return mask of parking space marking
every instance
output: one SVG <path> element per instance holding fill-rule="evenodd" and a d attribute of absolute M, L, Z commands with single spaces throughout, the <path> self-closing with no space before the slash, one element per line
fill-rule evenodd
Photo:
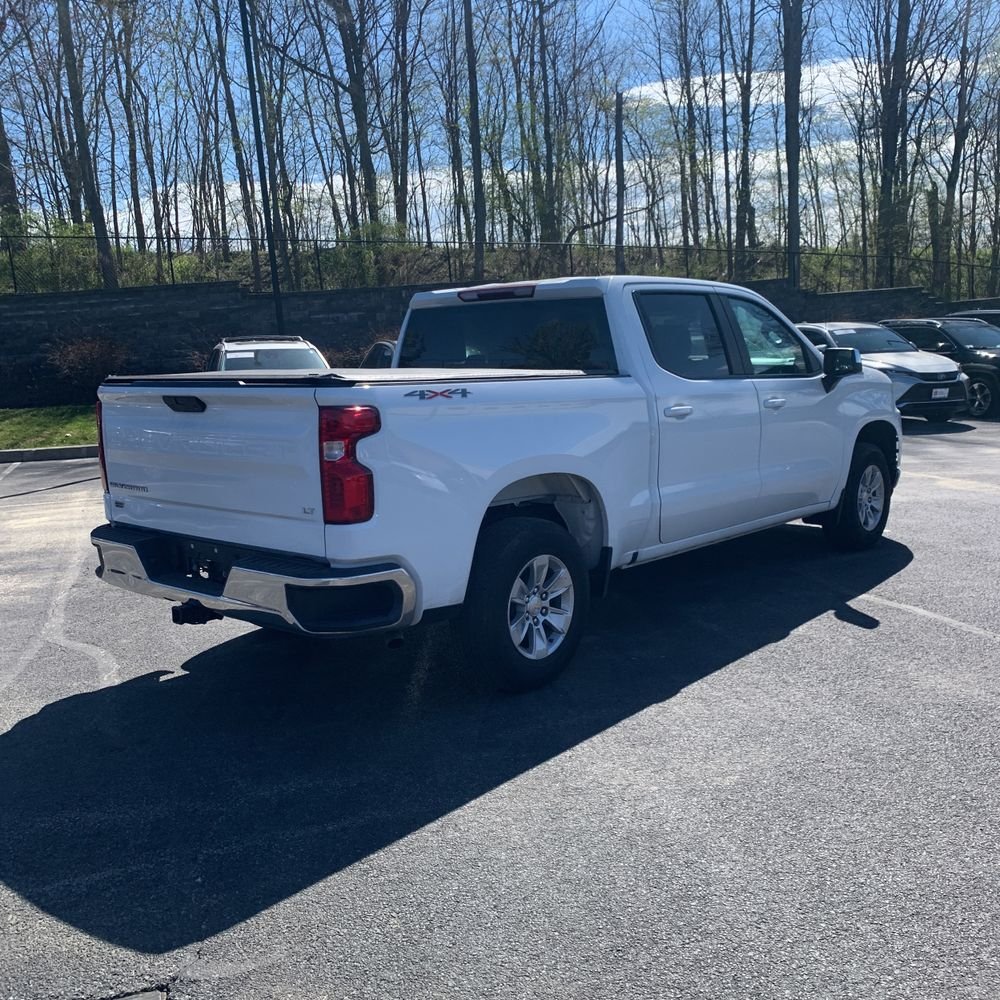
<path fill-rule="evenodd" d="M 864 594 L 855 598 L 856 601 L 867 601 L 909 612 L 913 614 L 928 618 L 977 636 L 1000 642 L 1000 635 L 978 627 L 920 607 L 883 598 L 868 594 Z"/>
<path fill-rule="evenodd" d="M 102 647 L 72 639 L 66 633 L 66 604 L 71 591 L 85 572 L 85 565 L 90 555 L 89 539 L 80 526 L 81 517 L 74 523 L 63 523 L 63 532 L 72 538 L 62 574 L 50 589 L 50 600 L 41 622 L 13 668 L 0 676 L 0 692 L 12 686 L 33 661 L 45 643 L 51 643 L 65 650 L 76 653 L 91 661 L 101 686 L 108 686 L 122 679 L 119 666 L 114 656 Z"/>
<path fill-rule="evenodd" d="M 943 485 L 959 490 L 986 492 L 1000 492 L 1000 485 L 934 474 L 904 470 L 903 478 L 918 478 L 934 480 Z"/>
<path fill-rule="evenodd" d="M 20 466 L 22 462 L 15 462 L 10 464 L 7 468 L 0 472 L 0 480 L 2 480 Z"/>

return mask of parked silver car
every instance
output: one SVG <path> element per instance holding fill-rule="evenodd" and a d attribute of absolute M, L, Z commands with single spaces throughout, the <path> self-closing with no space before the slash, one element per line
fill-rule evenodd
<path fill-rule="evenodd" d="M 884 372 L 893 382 L 897 407 L 902 415 L 923 417 L 930 422 L 944 422 L 968 409 L 968 377 L 962 373 L 959 365 L 947 358 L 917 349 L 915 345 L 893 330 L 876 323 L 831 322 L 797 324 L 798 328 L 816 347 L 851 347 L 860 350 L 864 364 Z"/>
<path fill-rule="evenodd" d="M 207 367 L 211 371 L 251 370 L 256 369 L 305 370 L 325 369 L 329 368 L 327 361 L 314 345 L 297 336 L 275 337 L 247 337 L 224 338 L 214 348 Z"/>

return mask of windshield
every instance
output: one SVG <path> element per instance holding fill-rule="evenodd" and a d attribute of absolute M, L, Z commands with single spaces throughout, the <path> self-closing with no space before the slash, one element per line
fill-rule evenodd
<path fill-rule="evenodd" d="M 898 352 L 913 352 L 915 349 L 913 345 L 898 334 L 886 328 L 875 326 L 867 327 L 845 328 L 830 331 L 838 346 L 857 349 L 863 354 Z"/>
<path fill-rule="evenodd" d="M 398 367 L 496 368 L 542 370 L 581 370 L 594 373 L 616 372 L 616 362 L 603 298 L 589 298 L 479 302 L 412 310 L 408 320 Z"/>
<path fill-rule="evenodd" d="M 990 325 L 984 325 L 978 323 L 949 323 L 946 329 L 953 336 L 966 348 L 973 349 L 1000 350 L 1000 328 Z"/>
<path fill-rule="evenodd" d="M 283 348 L 259 348 L 226 352 L 223 363 L 223 370 L 274 369 L 324 369 L 328 367 L 321 355 L 314 349 L 305 347 Z"/>

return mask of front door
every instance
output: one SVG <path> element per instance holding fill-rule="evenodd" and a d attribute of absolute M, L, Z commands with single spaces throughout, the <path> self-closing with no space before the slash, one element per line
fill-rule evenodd
<path fill-rule="evenodd" d="M 758 465 L 761 417 L 754 382 L 741 374 L 732 343 L 726 344 L 719 318 L 719 305 L 715 296 L 701 292 L 675 292 L 638 284 L 631 295 L 646 333 L 655 364 L 648 365 L 657 407 L 659 438 L 660 541 L 666 543 L 681 541 L 732 527 L 754 519 L 760 492 Z"/>
<path fill-rule="evenodd" d="M 830 501 L 837 486 L 844 458 L 843 428 L 838 426 L 836 392 L 828 392 L 823 385 L 822 364 L 797 331 L 778 314 L 757 301 L 729 294 L 723 296 L 757 393 L 761 422 L 760 467 L 762 516 L 783 514 Z"/>

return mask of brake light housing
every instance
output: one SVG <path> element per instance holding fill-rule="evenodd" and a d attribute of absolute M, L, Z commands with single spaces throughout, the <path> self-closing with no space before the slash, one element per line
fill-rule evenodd
<path fill-rule="evenodd" d="M 366 406 L 333 406 L 319 408 L 319 457 L 324 519 L 325 524 L 354 524 L 370 520 L 374 514 L 374 483 L 372 471 L 357 461 L 356 449 L 359 441 L 378 432 L 382 426 L 377 408 Z"/>
<path fill-rule="evenodd" d="M 103 439 L 102 404 L 99 398 L 96 403 L 95 412 L 97 428 L 97 444 L 102 486 L 103 493 L 107 494 L 109 490 L 105 453 Z"/>

